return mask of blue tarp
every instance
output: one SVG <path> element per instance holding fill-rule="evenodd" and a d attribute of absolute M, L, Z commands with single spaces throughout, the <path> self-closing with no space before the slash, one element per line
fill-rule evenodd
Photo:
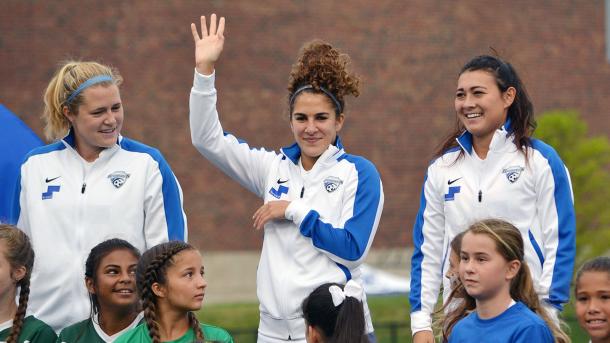
<path fill-rule="evenodd" d="M 29 151 L 36 147 L 43 145 L 43 143 L 37 135 L 22 121 L 6 107 L 0 104 L 0 222 L 7 222 L 18 176 L 20 167 L 24 157 Z"/>

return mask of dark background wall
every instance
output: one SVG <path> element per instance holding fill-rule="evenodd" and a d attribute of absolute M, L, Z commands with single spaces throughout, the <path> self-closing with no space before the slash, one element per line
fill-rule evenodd
<path fill-rule="evenodd" d="M 381 173 L 386 195 L 385 209 L 373 248 L 404 247 L 411 243 L 411 228 L 418 205 L 419 193 L 425 169 L 433 151 L 454 122 L 453 98 L 458 70 L 465 61 L 478 54 L 489 53 L 491 46 L 518 69 L 533 99 L 537 113 L 551 109 L 566 108 L 579 110 L 595 135 L 610 133 L 610 65 L 605 56 L 604 2 L 600 0 L 574 1 L 445 1 L 421 0 L 399 1 L 220 1 L 4 1 L 0 5 L 0 102 L 19 115 L 42 137 L 42 94 L 59 61 L 70 57 L 97 60 L 119 67 L 125 79 L 122 92 L 126 118 L 122 134 L 161 149 L 182 184 L 192 243 L 206 250 L 258 249 L 263 233 L 252 230 L 250 218 L 261 202 L 213 167 L 191 147 L 188 123 L 188 98 L 193 76 L 193 44 L 189 26 L 201 14 L 218 13 L 227 17 L 225 50 L 217 67 L 220 112 L 224 128 L 254 145 L 277 149 L 292 142 L 286 115 L 286 86 L 289 70 L 302 43 L 316 37 L 325 39 L 351 55 L 354 69 L 364 77 L 362 97 L 348 102 L 346 126 L 341 136 L 349 153 L 364 155 L 376 164 Z"/>

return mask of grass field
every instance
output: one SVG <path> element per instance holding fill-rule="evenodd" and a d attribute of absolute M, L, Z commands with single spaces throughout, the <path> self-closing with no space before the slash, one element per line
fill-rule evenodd
<path fill-rule="evenodd" d="M 409 319 L 409 304 L 406 296 L 384 296 L 380 297 L 369 297 L 368 302 L 374 322 L 377 337 L 379 343 L 411 342 Z M 258 322 L 258 303 L 241 303 L 239 304 L 226 304 L 204 305 L 203 309 L 199 314 L 199 318 L 203 322 L 223 327 L 231 333 L 237 343 L 256 343 L 256 333 Z M 574 343 L 588 342 L 588 338 L 585 332 L 579 327 L 575 317 L 571 303 L 566 308 L 563 314 L 564 319 L 570 328 L 570 335 Z"/>

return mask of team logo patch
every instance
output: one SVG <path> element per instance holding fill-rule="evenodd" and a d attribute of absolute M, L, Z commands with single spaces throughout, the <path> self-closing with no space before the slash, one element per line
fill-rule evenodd
<path fill-rule="evenodd" d="M 60 190 L 60 186 L 56 185 L 49 185 L 46 192 L 42 193 L 42 200 L 46 200 L 54 198 L 53 197 L 53 193 L 61 191 Z"/>
<path fill-rule="evenodd" d="M 277 189 L 272 188 L 269 190 L 269 194 L 270 194 L 276 198 L 279 199 L 281 198 L 282 194 L 287 194 L 289 189 L 288 187 L 281 185 L 279 185 Z"/>
<path fill-rule="evenodd" d="M 455 194 L 460 193 L 461 187 L 459 186 L 450 186 L 449 188 L 448 186 L 448 190 L 447 194 L 444 195 L 444 200 L 447 201 L 453 201 L 455 198 Z"/>
<path fill-rule="evenodd" d="M 342 180 L 336 177 L 331 176 L 327 178 L 323 181 L 326 191 L 330 193 L 336 191 L 343 182 Z"/>
<path fill-rule="evenodd" d="M 123 171 L 115 171 L 107 176 L 110 180 L 113 186 L 118 189 L 119 188 L 123 186 L 126 182 L 130 175 Z"/>
<path fill-rule="evenodd" d="M 512 183 L 516 182 L 519 178 L 524 168 L 520 166 L 512 166 L 502 170 L 502 171 L 506 176 L 507 180 L 511 183 Z"/>

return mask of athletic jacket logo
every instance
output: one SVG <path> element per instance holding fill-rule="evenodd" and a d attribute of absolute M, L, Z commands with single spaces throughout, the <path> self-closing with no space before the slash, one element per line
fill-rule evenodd
<path fill-rule="evenodd" d="M 270 194 L 276 198 L 279 199 L 281 198 L 282 194 L 287 194 L 289 189 L 288 187 L 281 185 L 279 185 L 279 187 L 277 189 L 271 188 L 269 192 L 269 194 Z"/>
<path fill-rule="evenodd" d="M 459 177 L 459 178 L 453 180 L 449 179 L 448 181 L 448 185 L 450 185 L 461 179 L 463 177 Z"/>
<path fill-rule="evenodd" d="M 60 186 L 56 185 L 49 185 L 46 192 L 42 193 L 42 200 L 52 199 L 53 197 L 53 193 L 55 192 L 59 192 L 60 190 Z"/>
<path fill-rule="evenodd" d="M 277 182 L 278 184 L 282 184 L 285 183 L 289 181 L 288 179 L 284 180 L 278 179 Z"/>
<path fill-rule="evenodd" d="M 519 166 L 512 166 L 502 170 L 502 171 L 506 176 L 509 182 L 512 183 L 516 182 L 519 178 L 521 173 L 524 169 L 523 167 Z"/>
<path fill-rule="evenodd" d="M 455 194 L 459 193 L 461 188 L 460 186 L 454 186 L 448 188 L 448 193 L 444 195 L 445 202 L 446 201 L 453 201 L 455 198 Z"/>
<path fill-rule="evenodd" d="M 335 191 L 343 182 L 342 180 L 336 177 L 330 176 L 323 181 L 326 191 L 330 193 Z"/>
<path fill-rule="evenodd" d="M 130 176 L 130 175 L 123 171 L 115 171 L 107 176 L 110 180 L 113 186 L 118 189 L 124 185 L 126 181 Z"/>
<path fill-rule="evenodd" d="M 45 183 L 48 183 L 57 179 L 61 177 L 62 176 L 58 176 L 53 178 L 48 178 L 48 176 L 45 180 Z"/>

